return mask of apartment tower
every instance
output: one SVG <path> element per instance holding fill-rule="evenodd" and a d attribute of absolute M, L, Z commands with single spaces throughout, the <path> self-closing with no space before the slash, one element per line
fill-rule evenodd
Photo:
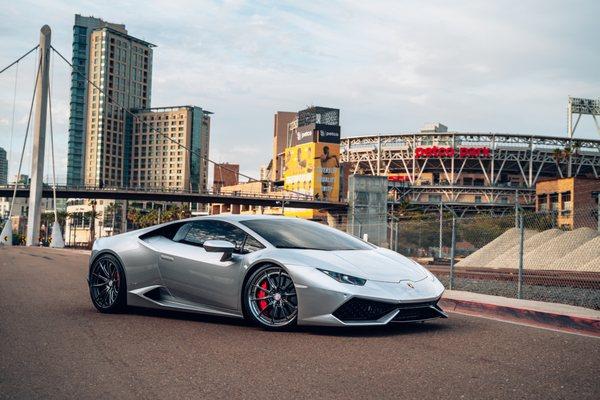
<path fill-rule="evenodd" d="M 145 109 L 150 107 L 152 66 L 152 53 L 154 45 L 128 35 L 124 30 L 117 30 L 110 26 L 103 26 L 92 30 L 89 41 L 88 60 L 88 77 L 94 83 L 87 86 L 87 110 L 85 130 L 85 144 L 84 181 L 85 185 L 101 187 L 122 186 L 127 184 L 130 176 L 132 117 L 127 111 L 133 109 Z"/>
<path fill-rule="evenodd" d="M 70 111 L 69 126 L 67 184 L 71 186 L 82 185 L 84 180 L 83 172 L 85 157 L 85 150 L 88 84 L 89 72 L 89 45 L 92 32 L 96 29 L 109 26 L 113 30 L 128 34 L 124 25 L 110 23 L 98 18 L 76 15 L 73 30 L 72 59 L 73 69 L 71 75 Z"/>
<path fill-rule="evenodd" d="M 7 185 L 8 169 L 7 152 L 2 148 L 0 146 L 0 185 Z"/>
<path fill-rule="evenodd" d="M 171 107 L 136 110 L 133 124 L 131 170 L 131 178 L 128 184 L 135 187 L 176 190 L 207 191 L 209 141 L 210 135 L 210 112 L 194 106 Z"/>

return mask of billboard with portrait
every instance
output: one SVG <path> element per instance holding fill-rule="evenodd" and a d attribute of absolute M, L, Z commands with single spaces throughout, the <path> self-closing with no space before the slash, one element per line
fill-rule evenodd
<path fill-rule="evenodd" d="M 309 195 L 318 200 L 338 202 L 340 194 L 340 146 L 336 143 L 309 142 L 286 148 L 285 152 L 284 175 L 284 186 L 286 190 Z M 294 215 L 309 218 L 316 216 L 311 210 L 302 210 L 286 209 L 286 215 Z"/>

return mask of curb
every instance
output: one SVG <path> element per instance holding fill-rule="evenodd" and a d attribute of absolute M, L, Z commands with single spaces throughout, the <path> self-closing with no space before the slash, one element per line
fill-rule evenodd
<path fill-rule="evenodd" d="M 530 309 L 522 307 L 501 305 L 443 297 L 439 303 L 446 311 L 461 313 L 476 316 L 484 316 L 497 318 L 504 321 L 519 323 L 572 333 L 583 334 L 600 338 L 600 319 L 542 311 Z"/>

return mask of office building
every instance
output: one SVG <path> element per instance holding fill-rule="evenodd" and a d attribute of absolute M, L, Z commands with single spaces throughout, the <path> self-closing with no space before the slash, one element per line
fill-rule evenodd
<path fill-rule="evenodd" d="M 154 45 L 131 36 L 110 26 L 104 26 L 92 30 L 89 41 L 88 76 L 95 85 L 88 85 L 85 145 L 84 182 L 87 186 L 106 187 L 124 186 L 128 181 L 131 157 L 131 139 L 132 119 L 127 110 L 149 108 L 151 96 L 152 53 Z"/>
<path fill-rule="evenodd" d="M 289 112 L 279 111 L 274 114 L 274 125 L 273 148 L 273 156 L 271 166 L 271 180 L 278 182 L 283 180 L 284 151 L 288 144 L 288 125 L 298 118 L 296 112 Z"/>
<path fill-rule="evenodd" d="M 0 185 L 5 185 L 9 182 L 7 182 L 8 172 L 8 168 L 7 153 L 4 149 L 0 147 Z"/>
<path fill-rule="evenodd" d="M 598 203 L 600 200 L 600 180 L 592 178 L 572 177 L 565 178 L 551 178 L 538 181 L 535 187 L 536 195 L 536 212 L 550 213 L 556 216 L 556 224 L 560 227 L 571 229 L 575 229 L 583 227 L 598 228 Z"/>
<path fill-rule="evenodd" d="M 89 45 L 92 32 L 97 28 L 107 27 L 124 34 L 128 34 L 124 25 L 109 23 L 98 18 L 75 15 L 75 20 L 73 28 L 72 58 L 73 70 L 71 76 L 71 84 L 69 130 L 68 154 L 67 185 L 83 185 L 84 156 L 86 133 L 86 126 L 88 91 L 89 65 Z"/>
<path fill-rule="evenodd" d="M 131 176 L 128 184 L 134 187 L 179 190 L 206 191 L 208 174 L 208 159 L 210 132 L 210 112 L 194 106 L 171 107 L 136 110 L 133 125 L 131 163 Z"/>
<path fill-rule="evenodd" d="M 215 164 L 213 172 L 213 187 L 212 185 L 213 192 L 217 193 L 220 192 L 221 188 L 225 186 L 231 186 L 239 184 L 239 164 L 221 163 L 223 164 Z"/>
<path fill-rule="evenodd" d="M 340 140 L 339 109 L 320 107 L 311 107 L 304 110 L 299 111 L 297 120 L 288 124 L 288 130 L 290 134 L 284 153 L 283 176 L 285 190 L 292 193 L 304 194 L 319 200 L 338 202 L 340 198 Z M 286 209 L 284 214 L 288 215 L 314 219 L 323 218 L 324 214 L 317 210 L 307 209 Z"/>

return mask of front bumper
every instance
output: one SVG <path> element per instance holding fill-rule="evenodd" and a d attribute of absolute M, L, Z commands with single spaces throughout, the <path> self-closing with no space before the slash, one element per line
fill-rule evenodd
<path fill-rule="evenodd" d="M 364 286 L 359 286 L 340 283 L 328 277 L 316 269 L 302 266 L 286 266 L 294 281 L 299 302 L 298 325 L 345 326 L 358 326 L 383 325 L 393 322 L 406 322 L 419 321 L 436 318 L 446 318 L 445 314 L 437 304 L 444 290 L 443 285 L 436 279 L 430 276 L 416 282 L 411 281 L 385 282 L 368 280 Z"/>

